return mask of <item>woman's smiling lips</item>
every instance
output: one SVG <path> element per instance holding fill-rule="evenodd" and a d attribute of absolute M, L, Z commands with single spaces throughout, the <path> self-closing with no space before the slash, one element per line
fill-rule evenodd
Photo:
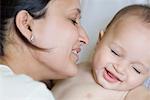
<path fill-rule="evenodd" d="M 81 48 L 76 48 L 72 50 L 73 56 L 74 54 L 76 61 L 75 59 L 76 63 L 79 59 L 79 55 L 78 55 L 81 50 Z"/>

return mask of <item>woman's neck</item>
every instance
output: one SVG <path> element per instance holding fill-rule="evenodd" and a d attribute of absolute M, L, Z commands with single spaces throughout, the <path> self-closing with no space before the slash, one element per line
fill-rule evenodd
<path fill-rule="evenodd" d="M 37 74 L 40 73 L 42 69 L 39 68 L 41 68 L 39 63 L 33 58 L 29 51 L 29 48 L 22 43 L 23 44 L 19 44 L 22 46 L 11 44 L 7 45 L 7 48 L 5 48 L 5 55 L 2 60 L 1 64 L 5 64 L 6 65 L 16 74 L 25 74 L 31 77 L 36 80 L 41 80 L 42 78 L 42 76 Z"/>

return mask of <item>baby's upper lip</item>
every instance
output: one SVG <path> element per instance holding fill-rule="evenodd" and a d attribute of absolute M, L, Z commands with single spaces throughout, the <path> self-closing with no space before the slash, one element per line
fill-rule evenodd
<path fill-rule="evenodd" d="M 105 68 L 106 72 L 107 71 L 117 79 L 117 80 L 122 82 L 123 80 L 118 76 L 120 75 L 116 75 L 118 74 L 114 72 L 109 70 L 110 69 Z"/>

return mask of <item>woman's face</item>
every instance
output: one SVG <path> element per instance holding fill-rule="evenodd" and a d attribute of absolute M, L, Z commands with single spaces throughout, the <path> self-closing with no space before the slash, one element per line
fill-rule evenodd
<path fill-rule="evenodd" d="M 83 43 L 87 44 L 88 42 L 88 38 L 83 28 L 81 27 L 80 22 L 80 1 L 78 0 L 54 0 L 50 1 L 47 7 L 46 15 L 42 18 L 39 20 L 34 20 L 32 30 L 33 28 L 33 33 L 35 37 L 33 44 L 34 44 L 42 48 L 46 48 L 48 50 L 46 51 L 33 50 L 33 55 L 38 62 L 42 66 L 40 67 L 45 67 L 45 72 L 47 78 L 55 78 L 53 79 L 60 78 L 64 78 L 66 77 L 75 75 L 77 72 L 77 67 L 76 63 L 79 59 L 79 52 L 81 51 L 81 47 Z M 47 71 L 49 70 L 53 71 L 54 75 L 53 77 L 50 76 L 50 72 Z"/>

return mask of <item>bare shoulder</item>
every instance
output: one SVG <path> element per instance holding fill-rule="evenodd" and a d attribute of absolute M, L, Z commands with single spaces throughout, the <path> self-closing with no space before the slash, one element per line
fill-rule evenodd
<path fill-rule="evenodd" d="M 52 91 L 56 99 L 57 100 L 71 100 L 72 96 L 73 98 L 75 94 L 76 96 L 80 97 L 81 94 L 78 94 L 81 88 L 82 88 L 83 91 L 85 89 L 83 88 L 87 89 L 84 87 L 88 87 L 87 86 L 89 82 L 89 81 L 93 81 L 93 78 L 91 76 L 91 71 L 90 73 L 91 66 L 89 64 L 91 63 L 83 63 L 79 64 L 79 69 L 77 75 L 73 77 L 66 79 L 57 81 L 55 85 L 52 89 Z"/>
<path fill-rule="evenodd" d="M 134 100 L 136 96 L 136 100 L 149 100 L 150 98 L 150 90 L 144 87 L 144 86 L 140 86 L 136 88 L 129 92 L 127 96 L 126 95 L 126 100 Z"/>

